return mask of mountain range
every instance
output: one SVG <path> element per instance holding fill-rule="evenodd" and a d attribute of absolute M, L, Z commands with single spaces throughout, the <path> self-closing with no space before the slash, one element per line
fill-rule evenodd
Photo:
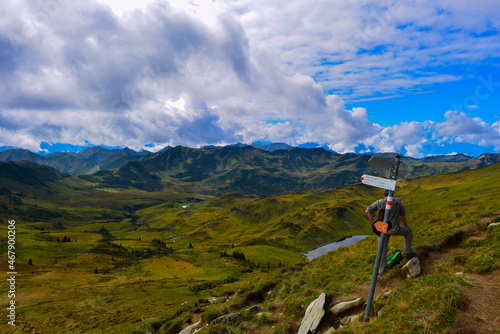
<path fill-rule="evenodd" d="M 58 152 L 43 156 L 24 149 L 10 149 L 0 153 L 0 161 L 6 162 L 15 161 L 27 161 L 50 166 L 62 172 L 75 175 L 82 174 L 91 174 L 103 169 L 112 169 L 120 167 L 129 161 L 133 160 L 137 160 L 150 153 L 148 152 L 137 152 L 128 148 L 118 149 L 106 149 L 99 146 L 95 146 L 76 153 L 62 152 Z"/>
<path fill-rule="evenodd" d="M 98 146 L 88 148 L 77 153 L 71 152 L 57 152 L 47 155 L 37 154 L 25 149 L 19 149 L 13 148 L 0 152 L 0 161 L 4 162 L 19 161 L 27 161 L 50 166 L 60 171 L 74 175 L 85 174 L 92 174 L 100 170 L 109 170 L 118 168 L 124 165 L 129 161 L 138 160 L 146 156 L 154 155 L 155 154 L 147 151 L 142 151 L 138 152 L 126 147 L 122 149 L 108 149 Z M 254 143 L 253 147 L 268 151 L 274 151 L 280 149 L 287 149 L 293 147 L 284 143 L 273 143 L 265 145 L 261 145 Z M 172 147 L 168 146 L 156 153 L 164 152 Z M 230 146 L 247 146 L 244 144 L 238 143 Z M 220 148 L 220 146 L 207 146 L 203 148 Z"/>
<path fill-rule="evenodd" d="M 74 175 L 97 188 L 133 188 L 146 191 L 184 192 L 213 195 L 232 193 L 265 196 L 292 192 L 307 189 L 331 189 L 359 182 L 359 176 L 365 173 L 386 177 L 387 171 L 373 168 L 369 164 L 370 155 L 362 154 L 340 154 L 321 148 L 300 148 L 281 143 L 265 145 L 246 145 L 240 143 L 221 147 L 190 148 L 181 146 L 167 147 L 156 153 L 134 151 L 128 148 L 120 149 L 106 149 L 98 146 L 86 149 L 77 153 L 54 153 L 44 157 L 26 150 L 14 149 L 0 152 L 0 161 L 7 162 L 26 161 L 55 168 L 60 172 Z M 406 179 L 467 169 L 473 169 L 495 163 L 500 161 L 500 154 L 485 154 L 476 158 L 461 154 L 429 157 L 422 159 L 403 157 L 401 169 L 406 171 Z M 383 153 L 376 156 L 394 157 L 395 153 Z M 4 172 L 13 168 L 3 168 Z"/>

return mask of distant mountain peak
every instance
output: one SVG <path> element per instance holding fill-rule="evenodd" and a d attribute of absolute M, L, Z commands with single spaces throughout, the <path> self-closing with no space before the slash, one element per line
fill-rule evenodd
<path fill-rule="evenodd" d="M 240 143 L 242 142 L 238 142 L 234 144 L 226 145 L 228 147 L 234 147 L 241 146 L 239 147 L 249 146 L 248 144 Z"/>
<path fill-rule="evenodd" d="M 252 143 L 251 147 L 252 146 L 256 148 L 268 151 L 283 150 L 285 150 L 293 147 L 285 143 L 280 142 L 276 143 L 272 143 L 264 145 L 256 144 L 257 143 Z"/>
<path fill-rule="evenodd" d="M 25 149 L 10 149 L 0 153 L 0 161 L 8 162 L 13 161 L 20 161 L 22 160 L 29 161 L 41 164 L 43 164 L 46 158 L 42 156 Z"/>

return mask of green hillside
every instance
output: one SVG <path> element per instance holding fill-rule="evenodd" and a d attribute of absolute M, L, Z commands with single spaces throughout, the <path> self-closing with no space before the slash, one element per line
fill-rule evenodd
<path fill-rule="evenodd" d="M 131 161 L 114 171 L 102 171 L 94 174 L 96 184 L 101 187 L 126 188 L 137 188 L 147 191 L 188 192 L 217 196 L 222 194 L 235 193 L 262 196 L 270 196 L 310 189 L 331 189 L 357 183 L 361 174 L 366 173 L 386 177 L 381 170 L 372 168 L 368 165 L 369 155 L 337 154 L 321 148 L 312 149 L 296 148 L 289 148 L 285 150 L 265 151 L 249 146 L 230 146 L 215 148 L 205 148 L 197 149 L 178 146 L 155 154 L 146 156 L 139 161 Z M 436 157 L 426 162 L 416 159 L 406 159 L 402 164 L 401 169 L 407 172 L 406 179 L 438 174 L 466 169 L 474 169 L 496 161 L 497 154 L 482 159 L 459 157 L 451 158 L 446 156 Z"/>
<path fill-rule="evenodd" d="M 288 146 L 284 144 L 257 145 L 251 146 L 237 144 L 223 147 L 205 147 L 200 149 L 178 146 L 173 148 L 169 147 L 156 153 L 136 152 L 127 148 L 121 149 L 105 149 L 101 147 L 92 147 L 78 153 L 56 153 L 46 156 L 41 156 L 25 150 L 14 149 L 0 152 L 0 161 L 15 161 L 26 160 L 50 166 L 62 172 L 74 175 L 93 175 L 85 179 L 95 188 L 136 189 L 153 192 L 158 191 L 174 193 L 185 192 L 216 196 L 223 194 L 234 193 L 262 196 L 269 196 L 300 191 L 306 189 L 330 189 L 357 183 L 360 175 L 365 173 L 386 177 L 381 170 L 371 168 L 368 162 L 370 155 L 339 154 L 320 148 L 307 149 Z M 500 162 L 500 154 L 485 154 L 477 158 L 459 154 L 455 155 L 427 157 L 423 159 L 403 157 L 401 167 L 406 173 L 405 180 L 467 169 L 473 169 Z M 377 155 L 393 157 L 396 153 L 382 153 Z"/>
<path fill-rule="evenodd" d="M 376 249 L 376 238 L 367 238 L 356 245 L 310 261 L 305 259 L 302 252 L 349 235 L 370 233 L 369 223 L 364 216 L 363 209 L 380 196 L 380 190 L 360 184 L 332 190 L 308 190 L 263 198 L 252 195 L 227 194 L 217 197 L 209 195 L 104 187 L 96 182 L 97 176 L 68 177 L 63 174 L 52 174 L 35 165 L 22 172 L 33 177 L 20 178 L 17 164 L 0 164 L 2 168 L 2 237 L 6 236 L 7 220 L 16 219 L 16 263 L 20 285 L 15 299 L 18 304 L 18 333 L 35 330 L 39 333 L 177 333 L 190 322 L 201 320 L 206 324 L 222 314 L 241 312 L 241 318 L 233 323 L 216 325 L 202 329 L 203 333 L 232 332 L 283 333 L 296 330 L 307 305 L 323 291 L 332 302 L 363 291 L 370 281 Z M 455 318 L 460 315 L 460 292 L 472 284 L 468 275 L 497 275 L 500 264 L 498 229 L 485 232 L 483 226 L 477 225 L 485 234 L 485 239 L 464 239 L 461 253 L 450 257 L 438 270 L 411 281 L 399 278 L 397 268 L 391 272 L 385 285 L 394 285 L 395 292 L 387 304 L 395 309 L 385 317 L 376 318 L 368 327 L 353 323 L 354 332 L 383 332 L 382 327 L 397 323 L 393 332 L 420 332 L 426 328 L 431 332 L 440 332 L 453 327 Z M 409 224 L 415 232 L 414 245 L 423 261 L 441 253 L 439 242 L 449 236 L 450 232 L 500 211 L 500 164 L 483 168 L 399 182 L 397 192 L 407 207 Z M 431 300 L 448 294 L 451 302 L 445 305 L 424 302 L 421 298 Z M 464 276 L 457 276 L 447 268 L 450 263 L 461 266 Z M 178 155 L 163 156 L 157 159 L 182 159 L 183 150 L 179 150 Z M 390 239 L 394 246 L 402 247 L 402 237 Z M 248 310 L 251 305 L 260 305 L 260 315 Z M 226 150 L 221 150 L 218 155 L 228 164 L 237 162 L 223 159 Z M 445 321 L 438 320 L 442 313 L 446 315 Z M 2 332 L 10 330 L 2 323 Z M 2 241 L 2 249 L 6 252 L 6 243 Z M 300 170 L 300 161 L 293 168 Z M 149 183 L 146 173 L 143 183 Z"/>
<path fill-rule="evenodd" d="M 0 161 L 4 162 L 27 161 L 49 166 L 54 168 L 62 172 L 74 175 L 85 174 L 92 174 L 100 170 L 112 169 L 121 167 L 129 161 L 138 160 L 150 152 L 136 152 L 128 148 L 120 149 L 106 149 L 98 146 L 88 148 L 80 152 L 76 153 L 58 152 L 43 156 L 24 149 L 11 149 L 0 152 Z"/>

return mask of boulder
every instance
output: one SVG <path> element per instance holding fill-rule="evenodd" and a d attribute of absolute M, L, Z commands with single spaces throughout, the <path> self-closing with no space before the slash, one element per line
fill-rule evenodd
<path fill-rule="evenodd" d="M 419 258 L 415 257 L 410 260 L 403 266 L 402 270 L 406 271 L 408 277 L 414 278 L 421 274 L 421 268 Z"/>
<path fill-rule="evenodd" d="M 228 324 L 236 320 L 241 314 L 242 313 L 236 312 L 238 313 L 233 313 L 224 315 L 217 318 L 210 323 L 210 325 L 213 325 L 219 323 Z"/>
<path fill-rule="evenodd" d="M 307 309 L 304 317 L 301 323 L 299 330 L 296 334 L 303 334 L 314 333 L 321 321 L 325 313 L 324 305 L 326 301 L 326 297 L 325 293 L 321 293 L 319 297 L 309 305 Z"/>
<path fill-rule="evenodd" d="M 332 327 L 325 332 L 322 334 L 331 334 L 335 331 L 334 327 Z"/>
<path fill-rule="evenodd" d="M 336 315 L 354 307 L 360 306 L 363 302 L 363 297 L 360 297 L 356 299 L 351 301 L 343 302 L 336 304 L 332 309 L 331 307 L 331 312 Z"/>

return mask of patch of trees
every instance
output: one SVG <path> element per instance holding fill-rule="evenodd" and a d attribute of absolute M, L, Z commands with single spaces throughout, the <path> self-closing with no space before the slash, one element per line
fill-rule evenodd
<path fill-rule="evenodd" d="M 147 248 L 147 253 L 154 255 L 156 254 L 160 254 L 167 255 L 173 253 L 174 251 L 173 247 L 167 247 L 166 243 L 162 240 L 161 239 L 153 238 L 151 242 L 156 248 L 152 250 L 149 248 Z"/>
<path fill-rule="evenodd" d="M 237 251 L 233 251 L 232 255 L 230 255 L 224 250 L 223 249 L 220 253 L 220 257 L 230 257 L 249 263 L 251 267 L 261 268 L 261 263 L 255 263 L 246 258 L 243 252 Z M 267 262 L 267 269 L 271 269 L 271 266 L 270 262 Z M 280 260 L 277 266 L 277 268 L 281 268 L 282 264 Z M 263 269 L 265 267 L 263 266 L 262 266 Z"/>
<path fill-rule="evenodd" d="M 233 251 L 232 257 L 236 259 L 243 260 L 241 261 L 246 261 L 246 260 L 245 256 L 243 252 L 235 251 Z"/>
<path fill-rule="evenodd" d="M 156 248 L 151 249 L 149 247 L 145 249 L 136 249 L 132 251 L 132 256 L 137 259 L 144 258 L 149 258 L 155 255 L 166 255 L 170 254 L 174 252 L 174 250 L 172 247 Z"/>
<path fill-rule="evenodd" d="M 151 243 L 155 246 L 157 246 L 159 248 L 166 248 L 166 244 L 163 240 L 154 238 L 155 239 L 152 239 Z"/>
<path fill-rule="evenodd" d="M 234 250 L 231 256 L 224 250 L 220 252 L 220 257 L 230 257 L 244 261 L 246 261 L 246 258 L 243 252 L 235 251 Z"/>
<path fill-rule="evenodd" d="M 100 230 L 98 232 L 102 237 L 101 242 L 103 242 L 112 241 L 116 239 L 116 237 L 112 235 L 110 231 L 108 230 L 103 226 L 102 226 Z"/>
<path fill-rule="evenodd" d="M 35 239 L 38 240 L 42 241 L 55 242 L 59 243 L 62 242 L 71 242 L 71 238 L 67 236 L 65 236 L 62 238 L 58 237 L 60 236 L 55 237 L 47 233 L 41 233 L 36 235 L 35 234 Z"/>

